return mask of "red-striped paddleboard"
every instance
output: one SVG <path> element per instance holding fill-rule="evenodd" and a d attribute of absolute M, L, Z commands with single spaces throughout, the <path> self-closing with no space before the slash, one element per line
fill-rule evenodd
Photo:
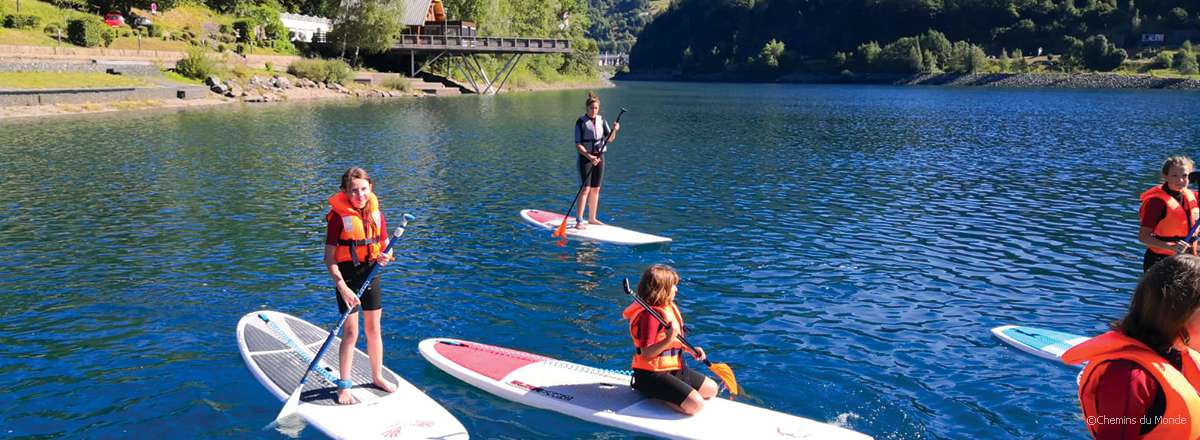
<path fill-rule="evenodd" d="M 527 405 L 558 412 L 595 423 L 671 439 L 839 439 L 870 440 L 868 436 L 840 427 L 720 398 L 709 399 L 701 412 L 693 416 L 686 416 L 671 409 L 661 402 L 646 398 L 629 386 L 630 376 L 624 372 L 594 368 L 515 350 L 467 341 L 443 338 L 424 339 L 419 345 L 419 352 L 436 367 L 469 384 L 506 399 Z"/>
<path fill-rule="evenodd" d="M 670 238 L 653 235 L 626 229 L 610 225 L 593 225 L 585 223 L 585 228 L 581 230 L 575 228 L 576 219 L 570 217 L 567 221 L 566 235 L 568 239 L 585 240 L 591 240 L 616 244 L 637 246 L 642 245 L 664 243 L 671 242 Z M 521 216 L 527 223 L 552 231 L 558 228 L 564 218 L 562 214 L 546 211 L 526 209 L 519 212 Z"/>

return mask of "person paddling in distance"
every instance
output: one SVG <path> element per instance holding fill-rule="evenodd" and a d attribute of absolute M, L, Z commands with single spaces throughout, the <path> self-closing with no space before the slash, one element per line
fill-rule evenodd
<path fill-rule="evenodd" d="M 1140 227 L 1138 239 L 1147 246 L 1143 262 L 1143 270 L 1146 271 L 1157 262 L 1174 254 L 1188 252 L 1196 254 L 1196 246 L 1190 246 L 1187 241 L 1187 234 L 1200 218 L 1200 205 L 1195 194 L 1188 188 L 1189 176 L 1194 167 L 1193 160 L 1183 156 L 1172 156 L 1164 162 L 1161 170 L 1164 183 L 1155 186 L 1140 194 L 1141 206 L 1139 210 Z"/>
<path fill-rule="evenodd" d="M 1061 356 L 1066 364 L 1088 363 L 1080 376 L 1078 396 L 1088 430 L 1097 440 L 1118 439 L 1148 439 L 1193 440 L 1200 438 L 1200 368 L 1200 289 L 1200 257 L 1188 254 L 1180 254 L 1166 258 L 1150 267 L 1137 286 L 1125 317 L 1112 325 L 1112 330 L 1075 346 Z"/>
<path fill-rule="evenodd" d="M 394 259 L 391 254 L 382 252 L 387 246 L 389 239 L 386 230 L 386 221 L 380 208 L 368 173 L 362 168 L 352 167 L 341 176 L 340 190 L 328 199 L 331 208 L 327 216 L 327 234 L 323 259 L 334 284 L 339 313 L 344 314 L 349 310 L 362 306 L 363 322 L 374 385 L 386 392 L 393 392 L 396 387 L 382 376 L 383 348 L 380 327 L 382 310 L 379 277 L 375 278 L 360 299 L 354 293 L 365 282 L 374 261 L 383 266 Z M 358 312 L 349 315 L 344 326 L 339 351 L 339 374 L 337 400 L 339 404 L 355 404 L 351 392 L 352 364 L 359 332 Z"/>
<path fill-rule="evenodd" d="M 678 292 L 679 274 L 669 266 L 657 264 L 648 268 L 639 280 L 636 295 L 653 308 L 668 324 L 664 327 L 639 304 L 635 301 L 624 310 L 623 317 L 629 321 L 629 328 L 635 350 L 632 363 L 632 387 L 647 397 L 662 400 L 674 409 L 684 414 L 691 415 L 698 413 L 704 406 L 704 401 L 716 395 L 718 391 L 717 383 L 703 374 L 687 368 L 682 355 L 686 351 L 698 360 L 705 360 L 705 353 L 701 347 L 695 347 L 695 351 L 690 351 L 678 338 L 684 328 L 682 315 L 674 300 Z"/>
<path fill-rule="evenodd" d="M 577 154 L 577 166 L 581 181 L 581 188 L 578 197 L 580 201 L 575 228 L 581 230 L 587 228 L 584 224 L 585 212 L 590 212 L 589 224 L 603 225 L 597 218 L 598 203 L 604 169 L 603 155 L 606 151 L 609 144 L 615 141 L 617 133 L 620 129 L 620 123 L 616 122 L 610 127 L 600 114 L 600 98 L 589 90 L 585 103 L 586 113 L 576 121 L 574 132 Z"/>

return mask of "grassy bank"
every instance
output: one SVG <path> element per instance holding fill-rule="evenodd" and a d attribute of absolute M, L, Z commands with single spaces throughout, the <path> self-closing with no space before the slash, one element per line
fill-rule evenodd
<path fill-rule="evenodd" d="M 95 88 L 118 87 L 135 87 L 148 85 L 145 81 L 132 77 L 102 73 L 84 72 L 0 72 L 0 89 L 42 89 L 65 88 Z"/>

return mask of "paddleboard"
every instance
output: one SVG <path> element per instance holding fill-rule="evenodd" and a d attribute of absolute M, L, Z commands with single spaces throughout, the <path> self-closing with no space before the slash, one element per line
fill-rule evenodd
<path fill-rule="evenodd" d="M 1002 341 L 1024 352 L 1049 360 L 1061 362 L 1061 357 L 1064 352 L 1078 344 L 1091 338 L 1084 336 L 1039 328 L 1013 325 L 1004 325 L 991 329 L 992 334 Z"/>
<path fill-rule="evenodd" d="M 468 435 L 463 425 L 443 407 L 388 368 L 384 368 L 384 378 L 396 385 L 396 390 L 389 394 L 373 385 L 368 356 L 361 350 L 355 350 L 352 374 L 352 394 L 359 403 L 339 406 L 336 401 L 336 388 L 333 381 L 338 379 L 338 346 L 341 338 L 336 338 L 310 376 L 301 394 L 297 414 L 313 426 L 333 438 L 422 439 L 443 439 L 466 440 Z M 283 403 L 299 383 L 301 376 L 328 335 L 328 331 L 294 316 L 278 312 L 264 310 L 243 315 L 237 326 L 237 340 L 242 357 L 255 378 Z"/>
<path fill-rule="evenodd" d="M 434 338 L 420 341 L 419 352 L 434 366 L 467 383 L 503 398 L 522 404 L 558 412 L 595 423 L 670 439 L 871 439 L 865 435 L 844 428 L 720 398 L 711 398 L 697 415 L 689 416 L 680 414 L 659 401 L 646 398 L 629 386 L 631 377 L 624 372 L 594 368 L 515 350 L 456 339 Z"/>
<path fill-rule="evenodd" d="M 594 225 L 585 223 L 585 228 L 581 230 L 575 228 L 576 219 L 572 217 L 567 220 L 567 227 L 565 231 L 568 239 L 597 241 L 616 244 L 632 246 L 665 243 L 672 242 L 670 238 L 653 235 L 626 229 L 610 225 Z M 527 223 L 552 231 L 557 229 L 563 221 L 564 215 L 546 211 L 526 209 L 519 212 L 521 216 Z"/>

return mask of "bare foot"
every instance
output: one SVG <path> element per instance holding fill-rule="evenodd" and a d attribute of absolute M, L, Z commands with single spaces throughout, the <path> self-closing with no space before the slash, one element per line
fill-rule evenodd
<path fill-rule="evenodd" d="M 357 403 L 351 393 L 351 389 L 347 388 L 337 390 L 337 403 L 341 405 L 349 405 Z"/>
<path fill-rule="evenodd" d="M 375 386 L 388 393 L 395 392 L 395 386 L 386 380 L 381 377 L 375 378 L 373 382 Z"/>
<path fill-rule="evenodd" d="M 577 230 L 585 230 L 587 226 L 584 226 L 584 222 L 580 221 L 578 221 L 574 223 L 574 228 Z"/>
<path fill-rule="evenodd" d="M 594 219 L 592 219 L 588 221 L 589 224 L 598 225 L 605 225 L 605 223 L 598 221 L 600 220 Z"/>

